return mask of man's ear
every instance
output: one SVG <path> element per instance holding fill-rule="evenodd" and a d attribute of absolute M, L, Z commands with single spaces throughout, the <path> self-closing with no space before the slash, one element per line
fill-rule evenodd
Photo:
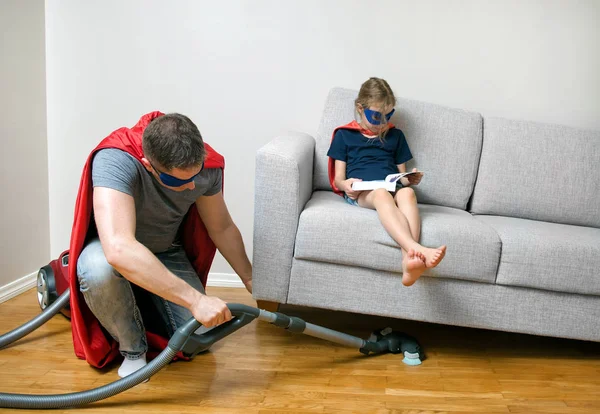
<path fill-rule="evenodd" d="M 144 166 L 149 172 L 153 172 L 153 169 L 150 163 L 146 158 L 142 157 L 141 160 L 141 161 Z"/>

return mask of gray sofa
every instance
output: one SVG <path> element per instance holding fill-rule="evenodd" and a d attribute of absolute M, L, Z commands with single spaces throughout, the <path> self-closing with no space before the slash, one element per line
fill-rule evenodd
<path fill-rule="evenodd" d="M 404 132 L 415 159 L 407 165 L 427 172 L 419 186 L 415 187 L 422 220 L 421 244 L 433 247 L 448 245 L 446 257 L 437 268 L 429 269 L 414 286 L 406 287 L 401 284 L 401 251 L 381 225 L 374 211 L 351 206 L 329 189 L 326 153 L 335 127 L 353 120 L 356 91 L 336 88 L 329 93 L 316 138 L 300 133 L 275 138 L 256 153 L 256 166 L 253 265 L 253 287 L 255 300 L 354 312 L 446 324 L 595 341 L 600 341 L 600 133 L 553 125 L 485 117 L 477 113 L 399 98 L 393 121 Z"/>

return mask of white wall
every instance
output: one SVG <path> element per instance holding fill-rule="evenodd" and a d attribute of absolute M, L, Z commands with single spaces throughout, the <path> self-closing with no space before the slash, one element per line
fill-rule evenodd
<path fill-rule="evenodd" d="M 68 245 L 75 196 L 83 161 L 94 145 L 114 128 L 133 125 L 141 114 L 155 109 L 186 113 L 197 123 L 206 140 L 226 156 L 226 200 L 251 253 L 255 151 L 277 134 L 290 129 L 315 133 L 326 94 L 333 85 L 356 88 L 370 76 L 385 77 L 399 96 L 473 110 L 489 115 L 526 119 L 600 129 L 600 1 L 379 1 L 232 1 L 228 2 L 188 1 L 123 1 L 82 2 L 74 0 L 47 1 L 47 33 L 48 120 L 51 244 L 54 257 Z M 213 267 L 213 272 L 231 272 L 221 257 Z"/>
<path fill-rule="evenodd" d="M 46 120 L 44 27 L 44 0 L 1 0 L 0 5 L 0 111 L 0 189 L 2 196 L 0 211 L 0 255 L 1 259 L 0 280 L 0 301 L 18 293 L 21 287 L 32 285 L 29 279 L 16 285 L 12 283 L 34 272 L 49 262 L 50 254 Z"/>

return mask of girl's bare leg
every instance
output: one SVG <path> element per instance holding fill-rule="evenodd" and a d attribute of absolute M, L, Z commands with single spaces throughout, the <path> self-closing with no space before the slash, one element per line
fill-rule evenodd
<path fill-rule="evenodd" d="M 400 213 L 405 217 L 409 224 L 411 234 L 414 240 L 418 242 L 420 238 L 421 223 L 415 193 L 413 189 L 409 187 L 398 190 L 394 198 L 395 202 Z M 441 246 L 435 249 L 425 247 L 419 244 L 415 250 L 423 254 L 426 259 L 426 267 L 431 268 L 437 266 L 445 256 L 446 246 Z"/>
<path fill-rule="evenodd" d="M 385 190 L 375 190 L 361 193 L 358 199 L 359 205 L 362 207 L 373 209 L 377 211 L 379 218 L 388 234 L 399 244 L 402 250 L 403 260 L 402 264 L 403 272 L 403 276 L 402 283 L 408 286 L 412 285 L 421 275 L 426 270 L 425 257 L 420 251 L 422 247 L 413 239 L 408 221 L 404 215 L 400 213 L 391 194 Z"/>

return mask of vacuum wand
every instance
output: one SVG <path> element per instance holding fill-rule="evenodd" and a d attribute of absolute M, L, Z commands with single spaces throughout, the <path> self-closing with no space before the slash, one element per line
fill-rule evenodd
<path fill-rule="evenodd" d="M 266 321 L 295 333 L 301 333 L 353 348 L 357 348 L 365 355 L 389 352 L 396 354 L 401 352 L 404 356 L 403 362 L 408 365 L 419 365 L 424 358 L 424 355 L 416 339 L 406 334 L 394 331 L 390 328 L 387 328 L 373 332 L 368 340 L 363 339 L 314 324 L 308 323 L 301 319 L 296 317 L 291 317 L 278 312 L 274 313 L 263 310 L 260 310 L 259 320 Z"/>

